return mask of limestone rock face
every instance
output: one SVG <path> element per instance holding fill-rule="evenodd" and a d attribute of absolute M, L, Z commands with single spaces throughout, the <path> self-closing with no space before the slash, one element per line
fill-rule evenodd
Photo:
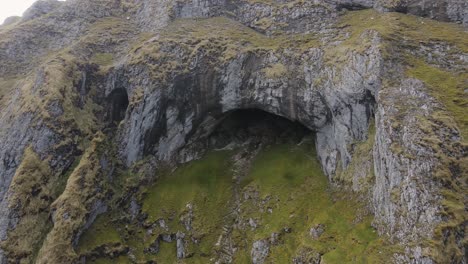
<path fill-rule="evenodd" d="M 186 254 L 185 253 L 184 239 L 185 235 L 184 233 L 179 232 L 176 234 L 177 252 L 177 257 L 178 259 L 182 259 L 185 258 Z"/>
<path fill-rule="evenodd" d="M 466 1 L 454 0 L 444 0 L 440 1 L 434 0 L 430 1 L 420 0 L 384 1 L 386 0 L 376 1 L 375 7 L 383 9 L 405 12 L 419 16 L 426 17 L 443 21 L 454 21 L 454 22 L 466 24 L 468 19 L 468 4 Z"/>
<path fill-rule="evenodd" d="M 252 263 L 257 264 L 263 264 L 265 260 L 268 255 L 269 248 L 269 244 L 268 241 L 264 240 L 258 240 L 260 241 L 256 241 L 253 245 L 251 254 L 252 258 Z"/>
<path fill-rule="evenodd" d="M 211 120 L 217 120 L 225 113 L 238 109 L 256 108 L 298 121 L 317 132 L 317 149 L 325 170 L 331 177 L 337 165 L 339 156 L 346 167 L 351 157 L 345 146 L 352 141 L 365 139 L 370 117 L 373 110 L 373 95 L 379 84 L 377 78 L 381 65 L 377 49 L 369 49 L 369 55 L 350 54 L 350 65 L 335 74 L 332 68 L 328 68 L 321 63 L 323 54 L 320 50 L 313 50 L 297 59 L 285 54 L 267 55 L 263 58 L 250 54 L 242 54 L 227 64 L 225 69 L 215 72 L 205 68 L 205 58 L 201 57 L 193 66 L 193 72 L 188 75 L 178 76 L 173 84 L 165 88 L 155 87 L 154 91 L 145 95 L 139 103 L 133 105 L 126 118 L 133 121 L 123 123 L 121 137 L 122 147 L 121 152 L 128 165 L 140 159 L 147 153 L 154 153 L 161 159 L 169 159 L 180 149 L 189 142 L 198 139 L 190 137 L 201 125 L 205 126 Z M 289 77 L 273 78 L 264 72 L 266 67 L 287 67 L 290 60 L 295 61 L 301 66 L 293 69 L 299 74 Z M 318 76 L 325 78 L 344 78 L 335 84 L 329 83 L 326 87 L 316 87 L 313 81 Z M 177 91 L 191 91 L 181 96 Z M 129 83 L 130 92 L 133 86 L 139 85 Z M 378 39 L 373 39 L 375 46 L 379 43 Z M 176 47 L 173 55 L 180 50 Z"/>
<path fill-rule="evenodd" d="M 443 21 L 451 21 L 466 24 L 468 20 L 468 5 L 466 1 L 458 0 L 339 0 L 335 1 L 339 8 L 356 9 L 375 8 L 382 11 L 392 11 L 401 12 Z"/>
<path fill-rule="evenodd" d="M 170 0 L 73 0 L 65 1 L 37 1 L 16 24 L 0 28 L 0 203 L 0 262 L 73 263 L 87 257 L 76 251 L 76 245 L 84 231 L 113 203 L 122 206 L 131 201 L 131 219 L 151 230 L 160 227 L 147 226 L 139 216 L 139 206 L 134 195 L 140 187 L 154 180 L 158 168 L 197 159 L 206 149 L 208 137 L 232 111 L 256 109 L 299 123 L 314 133 L 316 155 L 331 184 L 358 192 L 375 216 L 373 223 L 380 235 L 386 235 L 403 249 L 390 256 L 395 263 L 442 263 L 450 258 L 454 263 L 466 263 L 464 232 L 465 217 L 463 196 L 466 191 L 466 121 L 464 117 L 466 90 L 466 66 L 468 59 L 464 27 L 453 23 L 468 23 L 467 2 L 459 0 L 429 1 L 341 0 L 290 1 Z M 254 263 L 263 263 L 269 255 L 269 241 L 263 238 L 252 245 L 251 258 Z M 179 232 L 169 240 L 176 240 L 178 259 L 190 257 L 186 234 Z M 300 264 L 309 259 L 320 263 L 321 252 L 305 251 L 290 260 Z M 116 182 L 116 174 L 139 172 L 138 183 Z M 100 248 L 101 252 L 132 255 L 131 249 L 114 246 L 113 250 Z M 120 198 L 109 188 L 112 183 L 126 185 Z M 21 243 L 17 242 L 26 234 L 34 234 Z M 158 239 L 153 251 L 160 251 Z"/>
<path fill-rule="evenodd" d="M 387 93 L 383 91 L 379 95 L 384 101 L 376 114 L 377 129 L 376 134 L 376 143 L 374 151 L 375 167 L 377 178 L 373 196 L 376 205 L 381 206 L 374 211 L 382 213 L 376 216 L 388 224 L 391 231 L 397 226 L 401 227 L 400 232 L 389 232 L 401 239 L 411 239 L 411 227 L 417 224 L 426 230 L 423 234 L 430 234 L 431 225 L 439 221 L 436 208 L 432 207 L 418 210 L 430 204 L 436 204 L 439 197 L 435 191 L 439 186 L 434 182 L 424 176 L 436 169 L 437 165 L 436 157 L 428 150 L 415 143 L 425 134 L 416 127 L 407 130 L 411 133 L 405 131 L 398 137 L 388 135 L 395 132 L 390 123 L 384 124 L 379 122 L 390 119 L 383 116 L 391 115 L 396 112 L 391 108 L 396 104 L 393 100 L 404 97 L 412 97 L 405 103 L 412 104 L 415 110 L 408 112 L 401 121 L 410 124 L 416 124 L 414 118 L 419 115 L 428 115 L 433 107 L 427 107 L 423 104 L 428 105 L 435 102 L 427 96 L 422 88 L 423 84 L 417 80 L 408 79 L 402 82 L 400 89 L 396 89 Z M 400 143 L 405 148 L 416 153 L 419 157 L 426 156 L 426 159 L 414 160 L 409 157 L 400 156 L 391 151 L 392 145 L 396 148 Z M 405 210 L 406 218 L 396 218 L 399 214 L 394 210 Z M 416 189 L 416 182 L 423 184 L 427 187 L 423 190 Z M 405 209 L 395 206 L 395 204 L 401 204 L 408 205 Z M 451 131 L 455 136 L 457 131 Z M 420 114 L 415 109 L 420 109 Z M 406 168 L 403 172 L 400 168 Z"/>
<path fill-rule="evenodd" d="M 461 136 L 457 130 L 449 127 L 434 127 L 434 131 L 427 132 L 416 119 L 423 117 L 429 117 L 435 115 L 438 103 L 428 95 L 422 82 L 414 79 L 406 79 L 401 82 L 401 86 L 379 92 L 379 98 L 380 106 L 376 113 L 376 138 L 374 153 L 376 182 L 373 193 L 373 200 L 376 222 L 381 232 L 385 232 L 401 241 L 414 241 L 433 237 L 433 230 L 442 220 L 437 204 L 442 204 L 441 199 L 444 199 L 440 192 L 442 188 L 440 182 L 434 181 L 438 171 L 448 166 L 440 158 L 431 145 L 424 142 L 429 135 L 433 136 L 446 143 L 451 154 L 458 159 L 462 158 L 464 150 L 457 150 L 457 147 L 453 148 L 449 142 L 457 142 Z M 431 263 L 430 259 L 421 254 L 422 249 L 418 246 L 414 249 L 405 249 L 413 251 L 414 257 L 422 263 Z M 395 110 L 396 104 L 400 107 L 404 105 L 406 110 Z M 416 233 L 413 232 L 415 226 L 419 227 L 420 232 Z M 396 103 L 402 98 L 406 98 L 405 102 Z M 410 261 L 407 256 L 405 261 Z M 407 124 L 402 126 L 400 122 Z M 404 148 L 404 152 L 398 151 Z M 431 178 L 426 175 L 433 175 Z M 422 184 L 423 188 L 419 188 Z"/>

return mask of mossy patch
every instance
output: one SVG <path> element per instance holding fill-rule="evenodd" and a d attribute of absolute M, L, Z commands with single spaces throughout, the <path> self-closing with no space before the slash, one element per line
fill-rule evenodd
<path fill-rule="evenodd" d="M 109 53 L 96 53 L 91 60 L 94 63 L 105 66 L 112 64 L 113 60 L 113 55 Z"/>
<path fill-rule="evenodd" d="M 436 166 L 428 176 L 438 185 L 438 191 L 434 196 L 440 199 L 440 213 L 441 221 L 437 223 L 430 239 L 417 242 L 428 248 L 423 252 L 438 263 L 461 262 L 464 256 L 463 249 L 467 247 L 467 242 L 463 237 L 467 219 L 465 208 L 467 191 L 468 159 L 465 154 L 468 147 L 466 143 L 467 121 L 464 111 L 467 103 L 463 88 L 466 78 L 466 74 L 439 68 L 433 65 L 429 65 L 423 60 L 408 55 L 406 74 L 410 77 L 423 81 L 430 95 L 435 98 L 436 106 L 429 109 L 429 116 L 418 116 L 417 125 L 423 137 L 416 143 L 429 150 Z M 397 187 L 391 193 L 391 198 L 397 198 L 400 194 Z M 401 153 L 401 147 L 397 146 L 395 150 Z M 408 158 L 418 158 L 412 155 Z M 403 111 L 411 111 L 410 108 Z"/>
<path fill-rule="evenodd" d="M 267 77 L 268 78 L 278 78 L 285 77 L 285 76 L 288 72 L 286 68 L 283 64 L 279 63 L 274 64 L 270 65 L 263 70 Z"/>
<path fill-rule="evenodd" d="M 17 214 L 21 217 L 15 228 L 8 233 L 8 237 L 1 245 L 9 261 L 14 262 L 20 261 L 24 262 L 28 262 L 33 260 L 39 249 L 45 236 L 51 227 L 48 211 L 49 207 L 53 200 L 57 198 L 58 194 L 63 188 L 63 181 L 60 181 L 61 173 L 53 173 L 48 164 L 49 160 L 41 160 L 31 147 L 25 149 L 23 159 L 14 176 L 9 189 L 9 207 L 14 209 Z"/>
<path fill-rule="evenodd" d="M 319 253 L 326 263 L 344 263 L 367 262 L 371 260 L 382 260 L 389 256 L 397 248 L 392 248 L 384 242 L 383 238 L 378 238 L 376 232 L 371 226 L 372 216 L 365 210 L 365 204 L 352 194 L 341 190 L 334 190 L 328 184 L 327 177 L 322 173 L 320 165 L 315 158 L 313 146 L 295 146 L 281 145 L 268 148 L 259 154 L 252 166 L 252 170 L 245 188 L 255 188 L 259 193 L 260 203 L 252 202 L 246 202 L 242 210 L 244 219 L 254 218 L 259 220 L 259 227 L 252 231 L 245 232 L 246 245 L 251 246 L 254 240 L 269 238 L 272 233 L 282 234 L 282 240 L 278 246 L 271 247 L 268 263 L 288 263 L 304 248 L 310 248 Z M 314 239 L 309 230 L 318 225 L 324 226 L 324 233 L 318 238 Z M 251 248 L 244 248 L 248 253 Z M 291 229 L 291 233 L 283 231 Z"/>
<path fill-rule="evenodd" d="M 125 256 L 120 256 L 112 259 L 106 258 L 99 258 L 94 260 L 88 261 L 87 262 L 87 263 L 92 264 L 131 264 L 132 262 Z"/>
<path fill-rule="evenodd" d="M 193 229 L 192 235 L 199 237 L 203 237 L 200 244 L 193 249 L 196 255 L 205 254 L 210 254 L 211 248 L 216 242 L 216 233 L 220 230 L 223 223 L 223 216 L 229 212 L 229 202 L 232 196 L 232 176 L 231 167 L 229 163 L 230 153 L 229 151 L 210 153 L 204 158 L 196 162 L 183 166 L 173 173 L 160 180 L 152 189 L 148 190 L 148 196 L 144 199 L 142 211 L 148 213 L 148 221 L 154 221 L 161 219 L 165 219 L 168 225 L 170 234 L 179 231 L 187 232 L 179 218 L 188 213 L 188 206 L 192 205 L 194 218 L 191 224 Z M 170 221 L 173 217 L 174 221 Z"/>
<path fill-rule="evenodd" d="M 39 252 L 36 263 L 71 263 L 76 260 L 77 255 L 73 247 L 75 237 L 79 230 L 85 225 L 88 215 L 92 208 L 98 200 L 104 199 L 102 191 L 103 177 L 100 177 L 101 169 L 99 161 L 99 156 L 101 144 L 104 139 L 104 135 L 98 133 L 81 159 L 78 165 L 71 174 L 67 182 L 65 190 L 51 206 L 51 210 L 53 211 L 54 223 L 53 227 L 47 236 Z"/>
<path fill-rule="evenodd" d="M 314 144 L 305 142 L 300 145 L 284 144 L 265 147 L 254 159 L 250 168 L 240 182 L 233 179 L 233 172 L 230 163 L 236 151 L 212 151 L 200 159 L 181 166 L 173 172 L 164 172 L 153 186 L 146 188 L 142 204 L 141 213 L 146 216 L 144 223 L 128 219 L 123 212 L 114 211 L 99 218 L 83 236 L 79 244 L 79 251 L 84 254 L 92 251 L 100 246 L 117 243 L 127 246 L 137 262 L 154 260 L 163 263 L 206 263 L 222 254 L 223 248 L 220 237 L 230 236 L 231 241 L 237 250 L 233 257 L 235 263 L 245 263 L 250 261 L 250 253 L 253 241 L 270 238 L 273 233 L 279 234 L 278 244 L 270 246 L 270 255 L 266 263 L 288 263 L 305 249 L 309 249 L 319 253 L 327 263 L 375 263 L 389 258 L 391 254 L 399 249 L 378 237 L 375 230 L 371 227 L 372 217 L 358 197 L 348 192 L 329 187 L 327 178 L 323 173 L 314 153 Z M 176 243 L 160 241 L 157 254 L 146 252 L 159 235 L 174 235 L 178 232 L 182 232 L 186 235 L 185 248 L 189 258 L 178 260 L 176 254 Z M 324 225 L 324 233 L 315 239 L 310 233 L 310 229 L 318 225 Z M 254 219 L 256 227 L 249 226 L 249 219 Z M 105 264 L 106 258 L 98 260 Z"/>
<path fill-rule="evenodd" d="M 409 56 L 407 59 L 408 66 L 407 71 L 408 76 L 421 80 L 428 86 L 429 90 L 434 97 L 444 104 L 446 108 L 451 114 L 455 120 L 465 140 L 468 138 L 468 115 L 466 114 L 468 105 L 468 95 L 465 90 L 468 88 L 468 72 L 451 72 L 428 64 L 421 59 L 419 59 Z"/>
<path fill-rule="evenodd" d="M 145 254 L 144 250 L 149 247 L 160 234 L 174 234 L 179 231 L 184 232 L 192 236 L 201 238 L 199 244 L 194 246 L 190 249 L 195 256 L 191 260 L 201 259 L 201 262 L 193 263 L 204 263 L 209 260 L 201 255 L 209 255 L 216 239 L 216 235 L 223 223 L 223 217 L 227 214 L 229 201 L 232 197 L 231 187 L 232 179 L 232 173 L 230 169 L 229 160 L 231 153 L 227 151 L 217 151 L 208 154 L 202 159 L 182 166 L 174 172 L 163 173 L 156 184 L 144 191 L 146 195 L 142 202 L 142 212 L 147 215 L 146 223 L 157 223 L 157 220 L 164 219 L 169 229 L 154 228 L 152 234 L 148 234 L 138 226 L 125 227 L 126 225 L 119 221 L 119 214 L 107 214 L 101 217 L 84 235 L 79 244 L 79 251 L 85 253 L 105 244 L 120 242 L 130 247 L 132 253 L 140 261 L 153 259 L 159 261 L 176 261 L 175 244 L 162 242 L 159 255 Z M 192 230 L 188 231 L 180 219 L 188 213 L 187 205 L 192 205 L 193 215 L 195 216 L 191 222 Z"/>
<path fill-rule="evenodd" d="M 12 182 L 10 189 L 11 195 L 9 199 L 11 207 L 15 207 L 19 204 L 23 211 L 33 211 L 37 212 L 46 208 L 48 203 L 48 197 L 52 196 L 51 183 L 49 177 L 52 172 L 46 161 L 42 161 L 32 149 L 30 146 L 25 151 L 22 162 L 17 170 Z"/>
<path fill-rule="evenodd" d="M 83 236 L 80 239 L 78 247 L 78 253 L 87 252 L 96 248 L 101 245 L 121 243 L 121 239 L 119 234 L 112 224 L 106 214 L 98 216 L 93 224 L 96 228 L 89 232 L 85 232 Z"/>
<path fill-rule="evenodd" d="M 420 118 L 419 122 L 426 136 L 421 143 L 427 147 L 430 147 L 438 160 L 438 166 L 434 168 L 432 176 L 436 182 L 440 184 L 441 207 L 440 216 L 442 220 L 435 228 L 432 238 L 427 241 L 422 242 L 431 249 L 427 254 L 433 258 L 438 263 L 461 262 L 464 257 L 464 253 L 463 249 L 468 246 L 468 242 L 463 235 L 465 231 L 467 219 L 466 208 L 467 179 L 468 171 L 468 158 L 465 154 L 468 148 L 465 137 L 463 141 L 453 140 L 453 131 L 457 131 L 451 113 L 442 108 L 435 111 L 427 119 Z"/>
<path fill-rule="evenodd" d="M 440 166 L 434 171 L 434 177 L 442 183 L 442 216 L 446 220 L 436 227 L 433 240 L 429 241 L 430 246 L 437 248 L 429 254 L 440 263 L 456 260 L 461 261 L 463 253 L 460 249 L 460 244 L 466 247 L 467 241 L 461 239 L 459 234 L 463 233 L 466 221 L 465 200 L 463 196 L 467 189 L 467 185 L 468 161 L 462 153 L 467 150 L 466 142 L 468 135 L 468 117 L 465 112 L 468 105 L 468 97 L 465 91 L 468 84 L 468 74 L 464 72 L 458 72 L 442 69 L 434 65 L 429 65 L 423 60 L 409 55 L 406 59 L 408 67 L 406 72 L 408 76 L 419 79 L 425 83 L 431 95 L 445 106 L 440 109 L 436 109 L 427 121 L 419 120 L 426 134 L 426 144 L 430 146 L 441 162 Z M 443 136 L 448 139 L 454 135 L 447 134 L 448 130 L 441 130 L 441 126 L 454 130 L 459 130 L 462 137 L 461 141 L 443 145 L 439 138 Z"/>
<path fill-rule="evenodd" d="M 407 47 L 418 47 L 423 43 L 432 43 L 443 42 L 452 45 L 462 52 L 468 52 L 468 43 L 467 32 L 463 30 L 462 26 L 451 23 L 441 22 L 426 18 L 419 17 L 411 15 L 392 12 L 384 13 L 380 13 L 372 9 L 357 11 L 350 11 L 340 18 L 339 26 L 344 27 L 348 27 L 350 35 L 345 44 L 353 45 L 357 43 L 358 38 L 366 31 L 370 30 L 374 30 L 380 33 L 383 38 L 390 41 L 389 43 L 394 43 L 391 41 L 396 40 Z"/>
<path fill-rule="evenodd" d="M 214 67 L 218 67 L 232 60 L 237 57 L 248 53 L 261 54 L 286 48 L 303 52 L 310 48 L 319 46 L 318 37 L 314 34 L 291 35 L 285 34 L 278 34 L 274 36 L 267 36 L 247 27 L 240 23 L 224 17 L 215 17 L 206 19 L 178 19 L 171 23 L 156 36 L 133 46 L 131 53 L 131 65 L 143 64 L 151 70 L 153 78 L 167 80 L 169 76 L 175 72 L 189 73 L 197 60 L 201 56 L 208 59 L 204 62 L 210 64 Z M 176 54 L 172 54 L 172 50 L 177 50 Z"/>

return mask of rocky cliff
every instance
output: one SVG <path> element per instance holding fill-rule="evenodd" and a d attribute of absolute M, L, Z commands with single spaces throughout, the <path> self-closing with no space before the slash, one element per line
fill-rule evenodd
<path fill-rule="evenodd" d="M 255 0 L 132 0 L 69 0 L 65 2 L 39 0 L 19 19 L 8 19 L 0 28 L 0 217 L 1 263 L 155 263 L 290 263 L 392 262 L 397 263 L 466 263 L 467 128 L 468 5 L 466 1 L 372 0 L 259 1 Z"/>

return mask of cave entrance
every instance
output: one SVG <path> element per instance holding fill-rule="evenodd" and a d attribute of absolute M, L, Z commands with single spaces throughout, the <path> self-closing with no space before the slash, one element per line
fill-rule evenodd
<path fill-rule="evenodd" d="M 312 135 L 312 131 L 300 123 L 259 109 L 237 109 L 226 113 L 217 121 L 208 137 L 210 145 L 220 148 L 232 144 L 241 145 L 245 143 L 261 144 L 292 143 L 299 143 L 304 137 Z"/>
<path fill-rule="evenodd" d="M 125 89 L 115 89 L 109 96 L 109 116 L 111 123 L 118 123 L 125 118 L 126 111 L 129 104 L 128 95 Z"/>

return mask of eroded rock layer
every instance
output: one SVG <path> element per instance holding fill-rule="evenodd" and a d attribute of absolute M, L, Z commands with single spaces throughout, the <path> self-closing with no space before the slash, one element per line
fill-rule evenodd
<path fill-rule="evenodd" d="M 466 1 L 343 0 L 287 1 L 220 0 L 190 1 L 154 0 L 45 1 L 39 0 L 19 19 L 9 19 L 0 29 L 0 229 L 1 263 L 72 263 L 99 259 L 137 262 L 176 257 L 181 261 L 231 263 L 289 261 L 295 263 L 342 263 L 344 256 L 357 257 L 346 261 L 377 261 L 374 250 L 381 242 L 383 259 L 399 263 L 466 263 L 466 218 L 467 144 L 467 76 L 468 40 L 466 29 L 468 10 Z M 287 191 L 305 193 L 299 198 L 276 193 L 279 182 L 265 181 L 249 164 L 265 155 L 275 161 L 282 149 L 285 161 L 290 151 L 302 157 L 298 166 L 318 161 L 331 189 L 317 188 L 330 196 L 319 205 L 303 201 L 314 200 L 314 186 L 306 174 L 285 168 L 285 179 L 299 182 Z M 318 211 L 328 208 L 339 211 L 333 197 L 342 202 L 347 199 L 360 210 L 347 214 L 341 239 L 345 243 L 351 238 L 368 247 L 331 242 L 330 238 L 340 227 L 317 217 Z M 204 205 L 197 195 L 218 194 L 204 185 L 205 181 L 234 192 L 216 204 Z M 190 183 L 198 179 L 202 186 L 194 196 L 179 194 L 170 179 L 174 175 Z M 210 163 L 214 177 L 233 174 L 234 182 L 199 178 L 185 167 L 187 162 L 204 172 L 204 162 Z M 191 229 L 191 221 L 207 214 L 224 224 Z M 157 196 L 159 182 L 181 197 L 167 200 Z M 115 237 L 100 244 L 101 238 L 88 235 L 87 231 L 103 229 Z M 314 149 L 296 148 L 304 134 L 311 134 Z M 133 238 L 149 239 L 144 248 L 131 242 Z M 222 208 L 231 208 L 237 215 L 227 219 Z M 218 168 L 226 160 L 234 161 L 235 167 Z M 259 185 L 242 185 L 242 175 Z M 289 201 L 287 205 L 265 199 L 275 197 Z M 296 220 L 294 210 L 301 212 L 307 220 Z M 278 244 L 290 246 L 287 252 L 278 252 Z M 347 233 L 351 228 L 363 229 L 363 234 Z M 280 209 L 277 216 L 275 206 L 296 208 L 291 211 Z M 381 238 L 371 236 L 370 222 Z M 168 254 L 167 245 L 175 245 L 174 255 Z M 371 256 L 369 260 L 359 259 L 359 253 Z M 172 203 L 188 203 L 184 209 Z M 263 210 L 264 214 L 254 215 L 253 210 Z M 221 148 L 232 152 L 215 154 Z M 356 248 L 353 252 L 342 252 L 346 248 Z M 270 166 L 254 163 L 265 170 Z M 145 238 L 139 233 L 151 231 Z M 93 247 L 83 245 L 83 239 Z"/>

